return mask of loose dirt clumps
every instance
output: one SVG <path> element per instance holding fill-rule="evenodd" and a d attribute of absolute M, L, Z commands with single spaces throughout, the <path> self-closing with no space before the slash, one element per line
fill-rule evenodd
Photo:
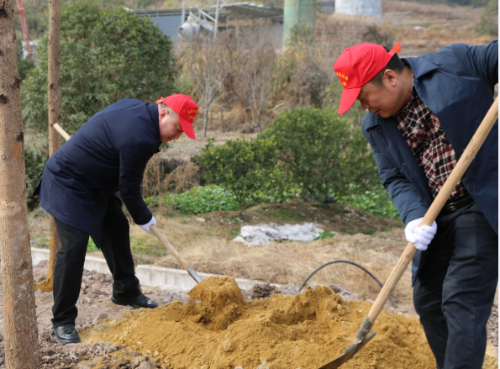
<path fill-rule="evenodd" d="M 275 295 L 270 298 L 246 302 L 233 279 L 211 277 L 198 284 L 189 294 L 191 298 L 187 304 L 173 301 L 169 305 L 150 310 L 125 311 L 122 319 L 104 321 L 108 323 L 84 329 L 80 333 L 83 342 L 108 342 L 125 347 L 113 360 L 131 360 L 127 353 L 136 352 L 147 358 L 153 367 L 215 369 L 233 368 L 240 366 L 245 369 L 256 368 L 264 362 L 268 368 L 317 368 L 342 354 L 345 348 L 354 343 L 354 338 L 371 305 L 369 302 L 344 300 L 327 286 L 317 285 L 301 294 L 293 295 Z M 384 310 L 380 315 L 374 327 L 378 335 L 351 360 L 342 368 L 403 368 L 428 369 L 435 368 L 435 362 L 417 317 L 403 314 L 394 314 Z M 107 361 L 95 360 L 80 364 L 92 368 L 116 368 L 125 366 L 110 366 L 109 356 Z M 491 360 L 487 368 L 498 368 Z"/>

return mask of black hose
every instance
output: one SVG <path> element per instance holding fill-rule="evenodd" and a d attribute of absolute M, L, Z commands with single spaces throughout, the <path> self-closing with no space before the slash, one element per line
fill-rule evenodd
<path fill-rule="evenodd" d="M 375 280 L 381 288 L 383 287 L 382 283 L 369 271 L 365 268 L 358 264 L 350 261 L 344 260 L 334 260 L 336 261 L 331 261 L 322 265 L 313 271 L 306 279 L 302 284 L 299 289 L 299 293 L 301 290 L 313 275 L 323 268 L 331 264 L 340 263 L 345 263 L 353 265 L 363 270 Z M 397 306 L 395 302 L 392 297 L 389 297 L 390 300 L 394 307 L 397 308 Z"/>

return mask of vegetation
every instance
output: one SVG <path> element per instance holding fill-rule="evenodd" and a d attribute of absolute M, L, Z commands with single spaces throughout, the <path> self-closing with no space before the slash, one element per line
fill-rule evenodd
<path fill-rule="evenodd" d="M 197 159 L 204 170 L 202 177 L 206 182 L 219 185 L 229 190 L 233 193 L 241 215 L 244 209 L 257 203 L 264 198 L 273 198 L 278 202 L 286 192 L 290 185 L 285 181 L 285 177 L 280 164 L 277 164 L 275 153 L 276 149 L 272 139 L 258 139 L 253 141 L 237 140 L 231 140 L 220 146 L 215 146 L 211 141 L 203 150 L 205 154 Z"/>
<path fill-rule="evenodd" d="M 24 0 L 25 7 L 30 38 L 33 40 L 42 37 L 48 30 L 48 1 L 32 0 Z M 162 6 L 169 1 L 147 0 L 86 0 L 80 1 L 86 4 L 98 6 L 102 8 L 108 9 L 120 7 L 126 7 L 133 10 L 140 9 L 146 9 L 155 8 L 159 5 Z M 60 6 L 62 11 L 65 11 L 76 0 L 60 0 Z M 16 16 L 15 19 L 16 32 L 18 35 L 22 35 L 22 30 L 20 18 Z"/>
<path fill-rule="evenodd" d="M 388 194 L 384 187 L 380 185 L 375 185 L 372 189 L 359 193 L 346 195 L 339 199 L 339 202 L 351 206 L 356 207 L 362 211 L 375 216 L 380 216 L 391 219 L 400 220 L 400 216 Z M 360 191 L 352 191 L 356 193 Z M 355 187 L 353 184 L 351 187 Z"/>
<path fill-rule="evenodd" d="M 322 203 L 331 195 L 338 197 L 344 196 L 353 190 L 362 191 L 378 179 L 373 155 L 359 127 L 354 127 L 330 109 L 298 108 L 281 113 L 261 137 L 272 139 L 275 145 L 277 159 L 282 165 L 289 178 L 299 186 L 302 195 L 310 195 Z M 360 184 L 357 188 L 349 187 L 352 183 Z"/>
<path fill-rule="evenodd" d="M 42 175 L 45 165 L 45 164 L 49 157 L 48 142 L 43 142 L 25 146 L 25 169 L 28 205 L 28 209 L 33 209 L 38 203 L 37 197 L 32 196 L 35 189 Z"/>
<path fill-rule="evenodd" d="M 61 110 L 65 129 L 71 135 L 94 114 L 111 104 L 125 97 L 136 98 L 153 103 L 161 95 L 166 96 L 174 92 L 175 65 L 171 50 L 172 46 L 170 39 L 161 32 L 159 28 L 148 19 L 141 18 L 134 13 L 121 9 L 104 10 L 90 3 L 75 3 L 65 8 L 61 15 Z M 28 76 L 22 85 L 23 117 L 27 126 L 42 131 L 47 129 L 48 110 L 46 97 L 47 85 L 47 36 L 43 36 L 39 45 L 36 67 L 28 72 Z"/>
<path fill-rule="evenodd" d="M 498 0 L 490 0 L 489 4 L 485 7 L 483 11 L 481 16 L 480 21 L 475 31 L 482 34 L 491 35 L 496 35 L 498 32 Z"/>

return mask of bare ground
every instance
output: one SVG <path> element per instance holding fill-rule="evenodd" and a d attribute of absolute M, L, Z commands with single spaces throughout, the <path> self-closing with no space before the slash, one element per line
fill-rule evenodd
<path fill-rule="evenodd" d="M 41 368 L 64 369 L 68 368 L 87 369 L 93 368 L 88 363 L 93 359 L 99 359 L 100 368 L 115 369 L 137 368 L 142 369 L 163 368 L 146 352 L 142 353 L 126 350 L 116 344 L 99 342 L 66 345 L 58 343 L 52 334 L 51 317 L 51 309 L 53 302 L 52 294 L 36 291 L 37 317 L 42 364 Z M 112 280 L 110 276 L 92 272 L 85 271 L 78 304 L 79 312 L 77 323 L 78 330 L 97 324 L 106 324 L 107 319 L 119 319 L 127 308 L 113 304 L 110 300 L 112 289 Z M 143 288 L 143 292 L 162 306 L 176 300 L 186 303 L 188 297 L 183 290 L 162 290 L 155 288 Z M 264 284 L 255 286 L 252 290 L 242 291 L 246 299 L 266 298 L 278 293 L 292 294 L 297 292 L 292 285 L 281 289 Z M 496 343 L 498 335 L 498 306 L 496 303 L 488 324 L 488 337 L 491 344 Z M 333 290 L 347 300 L 358 300 L 359 296 L 341 285 L 330 285 Z M 48 262 L 42 262 L 34 268 L 34 277 L 36 283 L 46 278 Z M 0 369 L 5 369 L 4 344 L 2 335 L 0 335 Z M 411 305 L 397 309 L 387 308 L 393 312 L 415 314 Z M 3 332 L 3 309 L 0 309 L 0 328 Z M 114 359 L 117 354 L 128 358 Z"/>

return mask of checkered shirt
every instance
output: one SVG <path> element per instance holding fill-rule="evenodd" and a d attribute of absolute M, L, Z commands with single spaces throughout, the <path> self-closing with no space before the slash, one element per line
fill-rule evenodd
<path fill-rule="evenodd" d="M 436 197 L 443 186 L 446 180 L 455 166 L 457 161 L 454 149 L 446 136 L 444 131 L 437 117 L 419 97 L 413 86 L 411 96 L 408 102 L 395 116 L 397 126 L 426 177 L 433 196 Z M 466 194 L 466 189 L 460 180 L 449 198 L 451 201 L 459 199 Z"/>

